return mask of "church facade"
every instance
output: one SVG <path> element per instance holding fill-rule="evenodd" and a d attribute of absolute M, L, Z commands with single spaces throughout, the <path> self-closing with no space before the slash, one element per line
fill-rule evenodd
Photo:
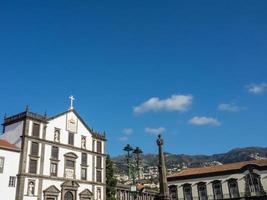
<path fill-rule="evenodd" d="M 95 132 L 87 125 L 75 110 L 72 107 L 67 111 L 51 117 L 31 112 L 27 109 L 23 112 L 9 117 L 5 117 L 3 124 L 3 133 L 0 137 L 2 146 L 0 141 L 0 185 L 2 186 L 0 190 L 1 199 L 16 200 L 105 200 L 105 143 L 106 141 L 105 134 Z"/>

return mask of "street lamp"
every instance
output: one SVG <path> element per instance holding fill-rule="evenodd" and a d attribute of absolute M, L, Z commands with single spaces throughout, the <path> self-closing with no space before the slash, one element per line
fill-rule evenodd
<path fill-rule="evenodd" d="M 138 183 L 136 185 L 136 173 L 138 173 L 138 180 L 140 180 L 140 171 L 141 159 L 140 155 L 144 152 L 138 147 L 137 147 L 134 149 L 131 145 L 127 144 L 123 149 L 126 153 L 126 159 L 128 171 L 128 175 L 129 179 L 132 179 L 132 184 L 130 188 L 130 191 L 133 195 L 134 199 L 136 199 L 138 194 L 139 194 L 142 192 L 143 188 L 143 186 Z"/>

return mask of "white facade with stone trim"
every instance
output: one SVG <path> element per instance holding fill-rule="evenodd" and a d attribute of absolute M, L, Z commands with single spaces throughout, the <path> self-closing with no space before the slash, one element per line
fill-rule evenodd
<path fill-rule="evenodd" d="M 70 109 L 51 118 L 27 111 L 4 119 L 3 127 L 4 131 L 0 138 L 8 141 L 12 144 L 16 144 L 19 149 L 17 152 L 7 150 L 10 158 L 5 158 L 5 169 L 9 168 L 10 173 L 6 170 L 2 175 L 0 172 L 0 196 L 6 195 L 4 199 L 29 200 L 105 200 L 105 144 L 106 140 L 104 134 L 93 132 L 74 109 Z M 8 188 L 5 186 L 7 177 L 11 172 L 16 178 L 16 187 Z M 0 148 L 0 159 L 3 153 Z M 10 191 L 7 195 L 5 191 Z"/>

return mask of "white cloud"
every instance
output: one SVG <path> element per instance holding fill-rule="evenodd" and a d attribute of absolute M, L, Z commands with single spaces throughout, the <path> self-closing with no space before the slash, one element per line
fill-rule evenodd
<path fill-rule="evenodd" d="M 120 141 L 127 141 L 129 139 L 128 136 L 122 136 L 117 139 Z"/>
<path fill-rule="evenodd" d="M 263 83 L 259 84 L 251 84 L 247 86 L 246 87 L 249 93 L 254 94 L 260 94 L 264 93 L 267 89 L 267 84 Z"/>
<path fill-rule="evenodd" d="M 219 126 L 221 123 L 215 118 L 210 117 L 206 117 L 202 116 L 203 117 L 196 116 L 194 117 L 189 120 L 189 124 L 196 125 L 200 125 L 198 126 L 204 125 L 208 125 Z"/>
<path fill-rule="evenodd" d="M 158 97 L 153 97 L 142 103 L 141 105 L 134 107 L 133 111 L 135 112 L 133 113 L 142 113 L 150 111 L 155 111 L 153 112 L 162 111 L 175 111 L 180 112 L 188 110 L 190 105 L 191 105 L 193 100 L 193 96 L 191 95 L 173 95 L 169 98 L 160 100 Z"/>
<path fill-rule="evenodd" d="M 222 111 L 231 112 L 238 112 L 242 110 L 244 108 L 242 108 L 238 106 L 233 103 L 222 103 L 218 105 L 218 110 Z"/>
<path fill-rule="evenodd" d="M 167 130 L 163 127 L 155 128 L 146 127 L 148 128 L 145 128 L 145 132 L 149 133 L 150 134 L 158 135 L 163 133 Z"/>
<path fill-rule="evenodd" d="M 117 139 L 120 141 L 125 141 L 129 140 L 129 136 L 132 135 L 133 131 L 133 129 L 131 128 L 126 128 L 122 129 L 122 131 L 123 135 Z"/>
<path fill-rule="evenodd" d="M 131 128 L 124 128 L 122 131 L 122 133 L 128 136 L 132 134 L 133 133 L 133 129 Z"/>

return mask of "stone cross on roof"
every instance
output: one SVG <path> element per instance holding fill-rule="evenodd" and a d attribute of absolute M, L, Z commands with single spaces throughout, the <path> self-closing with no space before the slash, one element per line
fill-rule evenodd
<path fill-rule="evenodd" d="M 69 110 L 72 110 L 73 108 L 73 103 L 75 99 L 72 94 L 69 98 L 70 100 L 70 106 Z"/>

